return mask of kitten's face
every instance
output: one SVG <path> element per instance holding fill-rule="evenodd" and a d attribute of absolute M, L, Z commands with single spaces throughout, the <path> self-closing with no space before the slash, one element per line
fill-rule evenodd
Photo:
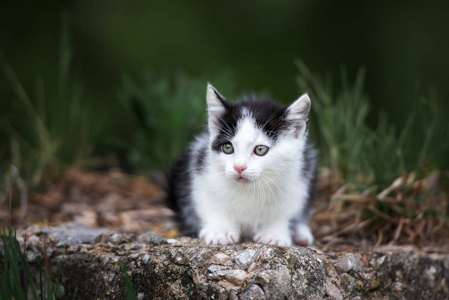
<path fill-rule="evenodd" d="M 298 157 L 304 144 L 307 117 L 310 107 L 310 99 L 304 95 L 288 108 L 274 102 L 250 100 L 235 104 L 228 102 L 209 85 L 207 96 L 209 115 L 209 127 L 212 152 L 212 160 L 217 172 L 223 172 L 224 176 L 241 184 L 259 183 L 275 184 L 276 180 L 285 168 L 289 168 L 294 161 L 298 161 Z"/>

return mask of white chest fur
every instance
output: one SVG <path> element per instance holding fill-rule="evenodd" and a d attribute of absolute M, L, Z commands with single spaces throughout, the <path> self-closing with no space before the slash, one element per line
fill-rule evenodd
<path fill-rule="evenodd" d="M 269 179 L 246 183 L 242 183 L 232 179 L 226 178 L 220 173 L 212 168 L 201 175 L 196 177 L 193 182 L 193 197 L 202 220 L 206 224 L 224 218 L 228 221 L 231 222 L 243 230 L 250 230 L 252 233 L 268 224 L 282 220 L 289 220 L 300 212 L 303 208 L 308 195 L 306 187 L 298 178 L 299 170 L 289 170 L 277 178 L 273 177 Z"/>

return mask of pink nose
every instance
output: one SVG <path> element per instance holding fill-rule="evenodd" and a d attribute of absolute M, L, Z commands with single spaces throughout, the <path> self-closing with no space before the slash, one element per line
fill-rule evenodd
<path fill-rule="evenodd" d="M 240 175 L 246 168 L 246 167 L 245 165 L 241 165 L 239 166 L 235 165 L 234 168 Z"/>

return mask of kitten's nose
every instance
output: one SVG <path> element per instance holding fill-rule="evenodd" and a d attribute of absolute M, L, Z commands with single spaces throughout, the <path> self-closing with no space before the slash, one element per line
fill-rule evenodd
<path fill-rule="evenodd" d="M 246 168 L 246 166 L 244 165 L 235 165 L 234 168 L 240 175 Z"/>

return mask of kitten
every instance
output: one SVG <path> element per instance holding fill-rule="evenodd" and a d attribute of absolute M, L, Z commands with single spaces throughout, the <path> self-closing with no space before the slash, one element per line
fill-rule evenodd
<path fill-rule="evenodd" d="M 315 180 L 316 166 L 315 152 L 307 142 L 307 124 L 311 103 L 306 93 L 288 107 L 268 100 L 247 99 L 237 103 L 230 103 L 211 86 L 207 85 L 208 131 L 197 137 L 188 150 L 173 167 L 170 180 L 169 201 L 181 219 L 184 235 L 198 235 L 208 244 L 224 245 L 237 243 L 244 237 L 250 237 L 256 243 L 287 246 L 292 244 L 292 238 L 295 243 L 303 246 L 310 245 L 313 241 L 313 236 L 308 224 Z"/>

